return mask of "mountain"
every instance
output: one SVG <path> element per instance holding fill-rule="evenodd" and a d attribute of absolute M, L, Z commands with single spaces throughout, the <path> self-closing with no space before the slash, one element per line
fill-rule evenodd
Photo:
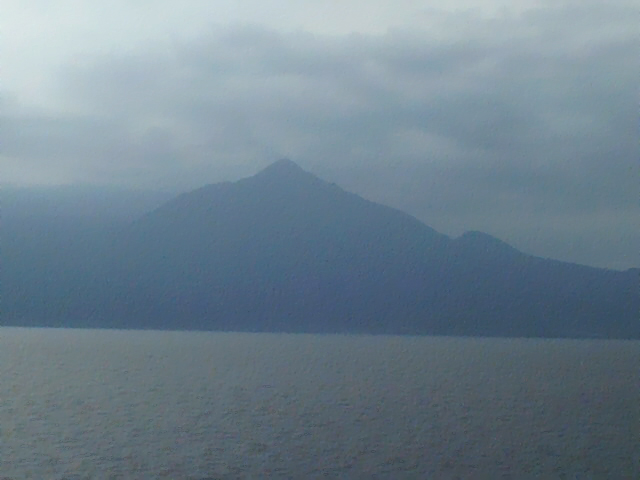
<path fill-rule="evenodd" d="M 404 213 L 366 200 L 314 176 L 288 160 L 280 160 L 249 179 L 207 186 L 181 195 L 146 214 L 103 235 L 82 237 L 80 252 L 59 255 L 32 281 L 25 280 L 25 268 L 38 273 L 37 264 L 13 265 L 3 284 L 7 301 L 2 323 L 58 326 L 308 332 L 431 334 L 502 336 L 640 338 L 638 271 L 621 272 L 599 269 L 529 256 L 486 234 L 471 231 L 453 240 Z"/>

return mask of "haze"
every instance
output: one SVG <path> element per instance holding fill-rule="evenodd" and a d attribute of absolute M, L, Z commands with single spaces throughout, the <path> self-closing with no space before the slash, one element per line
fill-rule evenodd
<path fill-rule="evenodd" d="M 640 265 L 638 218 L 637 81 L 639 69 L 636 1 L 486 2 L 328 2 L 132 1 L 98 2 L 6 0 L 0 25 L 3 33 L 2 147 L 0 154 L 1 182 L 19 186 L 74 184 L 180 193 L 206 184 L 245 177 L 281 157 L 288 157 L 319 175 L 365 197 L 406 211 L 442 233 L 455 236 L 470 229 L 489 233 L 528 253 L 590 265 L 622 269 Z"/>

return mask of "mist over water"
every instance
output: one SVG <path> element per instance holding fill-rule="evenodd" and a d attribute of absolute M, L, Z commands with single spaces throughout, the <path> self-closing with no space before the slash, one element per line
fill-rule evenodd
<path fill-rule="evenodd" d="M 16 479 L 74 479 L 357 478 L 632 478 L 640 469 L 638 425 L 640 417 L 640 341 L 519 340 L 417 337 L 204 333 L 0 328 L 0 476 Z"/>

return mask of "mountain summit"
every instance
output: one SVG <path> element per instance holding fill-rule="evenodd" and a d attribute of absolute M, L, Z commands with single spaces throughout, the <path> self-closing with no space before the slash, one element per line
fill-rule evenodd
<path fill-rule="evenodd" d="M 268 175 L 289 176 L 299 174 L 307 174 L 307 172 L 301 168 L 298 164 L 289 159 L 284 158 L 277 161 L 271 164 L 257 174 L 260 175 Z"/>
<path fill-rule="evenodd" d="M 24 276 L 39 269 L 34 263 L 15 266 L 15 277 L 24 281 L 8 285 L 10 290 L 31 301 L 7 303 L 4 323 L 104 327 L 303 332 L 382 333 L 507 336 L 640 338 L 636 314 L 640 303 L 634 272 L 614 272 L 529 256 L 488 235 L 473 231 L 453 240 L 402 212 L 364 199 L 310 174 L 290 160 L 280 160 L 249 178 L 207 186 L 179 196 L 118 230 L 113 236 L 94 244 L 94 258 L 51 262 L 60 272 L 45 271 L 31 282 Z"/>

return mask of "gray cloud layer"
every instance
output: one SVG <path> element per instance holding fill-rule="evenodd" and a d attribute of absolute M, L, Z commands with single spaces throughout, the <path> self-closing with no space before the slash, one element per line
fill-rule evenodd
<path fill-rule="evenodd" d="M 494 234 L 531 253 L 619 269 L 640 264 L 637 189 L 638 167 L 636 86 L 639 70 L 635 6 L 631 3 L 563 2 L 515 16 L 480 20 L 468 14 L 447 16 L 448 34 L 435 36 L 421 29 L 392 30 L 382 35 L 319 36 L 301 31 L 285 33 L 258 26 L 213 29 L 192 42 L 164 42 L 132 52 L 84 56 L 60 69 L 55 79 L 60 110 L 44 114 L 5 100 L 2 118 L 2 177 L 17 182 L 84 182 L 179 190 L 247 175 L 279 157 L 290 157 L 309 169 L 367 197 L 402 208 L 449 235 L 476 228 Z"/>

